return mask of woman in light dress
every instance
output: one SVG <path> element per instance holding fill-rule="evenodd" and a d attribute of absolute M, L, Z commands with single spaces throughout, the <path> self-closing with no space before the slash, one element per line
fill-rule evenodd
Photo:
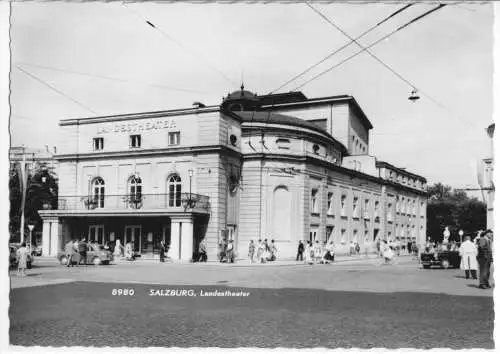
<path fill-rule="evenodd" d="M 27 248 L 26 249 L 26 244 L 27 243 L 23 242 L 20 247 L 17 251 L 16 253 L 16 257 L 18 262 L 18 266 L 17 275 L 20 276 L 26 276 L 27 261 L 28 259 L 29 252 Z"/>
<path fill-rule="evenodd" d="M 390 246 L 387 243 L 387 241 L 384 241 L 383 244 L 383 255 L 385 264 L 391 264 L 391 261 L 392 263 L 394 257 L 394 253 Z"/>
<path fill-rule="evenodd" d="M 117 258 L 121 258 L 123 254 L 123 252 L 122 254 L 124 248 L 121 244 L 121 242 L 119 238 L 118 240 L 117 238 L 116 243 L 114 250 L 114 255 L 115 259 Z"/>
<path fill-rule="evenodd" d="M 308 264 L 313 264 L 313 249 L 311 246 L 311 241 L 307 241 L 307 244 L 305 248 L 305 263 Z"/>

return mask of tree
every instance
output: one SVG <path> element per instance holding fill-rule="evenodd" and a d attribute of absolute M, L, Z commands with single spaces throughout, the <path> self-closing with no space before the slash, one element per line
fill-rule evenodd
<path fill-rule="evenodd" d="M 438 183 L 428 188 L 429 200 L 427 210 L 427 232 L 432 241 L 442 241 L 444 228 L 448 226 L 451 234 L 450 240 L 454 240 L 459 241 L 458 230 L 463 230 L 465 235 L 475 236 L 476 231 L 486 228 L 486 204 L 480 201 L 476 198 L 471 198 L 463 190 L 455 190 L 448 186 Z"/>
<path fill-rule="evenodd" d="M 25 228 L 29 224 L 33 224 L 37 230 L 42 228 L 42 220 L 38 213 L 38 210 L 45 209 L 57 209 L 58 185 L 58 180 L 56 174 L 44 162 L 37 165 L 33 171 L 28 171 L 26 195 L 24 214 L 25 214 Z M 12 242 L 20 241 L 20 228 L 22 191 L 19 165 L 12 165 L 11 170 L 9 183 L 10 197 L 10 212 L 9 229 Z M 27 234 L 27 230 L 23 230 Z"/>

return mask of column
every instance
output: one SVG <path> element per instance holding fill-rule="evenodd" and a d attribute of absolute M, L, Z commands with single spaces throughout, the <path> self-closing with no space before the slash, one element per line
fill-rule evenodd
<path fill-rule="evenodd" d="M 173 261 L 179 261 L 180 239 L 180 237 L 181 227 L 180 222 L 172 220 L 171 221 L 171 226 L 170 245 L 168 255 Z"/>
<path fill-rule="evenodd" d="M 181 241 L 181 261 L 191 261 L 193 254 L 193 224 L 192 217 L 188 219 L 183 221 L 181 225 L 182 225 Z"/>
<path fill-rule="evenodd" d="M 57 256 L 57 254 L 59 250 L 59 236 L 60 238 L 59 230 L 60 230 L 59 226 L 59 222 L 57 218 L 53 220 L 52 221 L 50 225 L 50 249 L 48 255 L 51 256 Z"/>
<path fill-rule="evenodd" d="M 169 255 L 174 261 L 187 262 L 191 261 L 193 252 L 193 219 L 191 215 L 186 216 L 172 217 L 171 236 L 171 245 Z"/>
<path fill-rule="evenodd" d="M 45 256 L 49 256 L 50 254 L 50 248 L 51 236 L 50 238 L 51 223 L 52 221 L 48 219 L 43 219 L 42 243 L 42 255 Z"/>

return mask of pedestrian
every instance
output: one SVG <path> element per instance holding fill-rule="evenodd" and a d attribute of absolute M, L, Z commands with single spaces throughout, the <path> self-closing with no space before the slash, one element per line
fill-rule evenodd
<path fill-rule="evenodd" d="M 16 252 L 16 256 L 18 265 L 17 274 L 19 276 L 26 276 L 26 270 L 28 261 L 29 251 L 26 246 L 26 242 L 22 242 L 21 246 Z"/>
<path fill-rule="evenodd" d="M 333 262 L 334 260 L 334 245 L 333 241 L 330 241 L 325 247 L 324 261 L 327 263 Z"/>
<path fill-rule="evenodd" d="M 129 261 L 134 261 L 135 259 L 135 257 L 133 249 L 133 244 L 130 242 L 128 242 L 125 246 L 125 259 Z"/>
<path fill-rule="evenodd" d="M 350 256 L 354 255 L 355 251 L 355 245 L 354 240 L 351 240 L 350 243 L 349 250 L 349 254 Z"/>
<path fill-rule="evenodd" d="M 490 273 L 490 269 L 492 258 L 492 253 L 490 239 L 489 241 L 490 234 L 492 235 L 491 229 L 486 231 L 482 232 L 478 242 L 478 249 L 477 258 L 479 265 L 479 288 L 486 289 L 491 287 L 489 283 Z"/>
<path fill-rule="evenodd" d="M 200 243 L 199 246 L 199 261 L 202 262 L 207 262 L 207 249 L 206 240 L 207 239 L 203 238 Z"/>
<path fill-rule="evenodd" d="M 166 241 L 162 240 L 160 242 L 160 252 L 159 257 L 160 255 L 160 261 L 161 263 L 165 262 L 165 257 L 166 249 L 165 242 Z"/>
<path fill-rule="evenodd" d="M 75 252 L 74 248 L 74 244 L 75 240 L 70 240 L 65 246 L 64 251 L 65 249 L 65 254 L 67 261 L 67 262 L 66 266 L 68 267 L 73 266 L 72 261 L 73 263 L 73 255 Z"/>
<path fill-rule="evenodd" d="M 219 241 L 218 250 L 219 262 L 223 263 L 224 262 L 227 260 L 225 259 L 226 253 L 226 248 L 225 241 L 221 241 L 220 243 Z"/>
<path fill-rule="evenodd" d="M 311 244 L 311 241 L 307 241 L 307 244 L 305 248 L 305 263 L 310 264 L 310 265 L 314 264 L 313 260 L 314 256 L 314 253 L 313 248 Z"/>
<path fill-rule="evenodd" d="M 262 261 L 263 254 L 264 250 L 264 246 L 263 243 L 261 239 L 258 240 L 257 250 L 257 254 L 256 258 L 259 263 L 265 263 L 263 262 Z"/>
<path fill-rule="evenodd" d="M 228 263 L 234 263 L 234 249 L 233 240 L 230 240 L 227 247 L 226 254 L 227 259 Z"/>
<path fill-rule="evenodd" d="M 314 262 L 316 263 L 320 263 L 322 258 L 322 251 L 321 246 L 318 240 L 317 239 L 313 247 Z"/>
<path fill-rule="evenodd" d="M 355 251 L 358 256 L 360 253 L 360 246 L 358 242 L 356 240 L 355 243 Z"/>
<path fill-rule="evenodd" d="M 302 241 L 303 240 L 300 240 L 298 246 L 297 252 L 296 261 L 303 261 L 304 245 Z"/>
<path fill-rule="evenodd" d="M 412 243 L 413 242 L 409 241 L 407 243 L 407 251 L 410 256 L 412 253 Z"/>
<path fill-rule="evenodd" d="M 115 243 L 115 245 L 113 253 L 115 259 L 117 258 L 121 258 L 123 254 L 123 247 L 121 244 L 121 243 L 120 239 L 117 239 Z"/>
<path fill-rule="evenodd" d="M 83 260 L 84 265 L 87 265 L 87 248 L 88 246 L 85 238 L 82 238 L 78 244 L 78 252 L 80 256 L 80 258 L 79 262 L 80 264 Z"/>
<path fill-rule="evenodd" d="M 394 256 L 394 253 L 392 249 L 387 243 L 387 241 L 384 241 L 383 247 L 383 251 L 382 249 L 385 264 L 391 264 Z"/>
<path fill-rule="evenodd" d="M 470 236 L 466 236 L 464 241 L 460 247 L 459 252 L 461 259 L 460 269 L 465 270 L 465 275 L 466 279 L 469 279 L 471 274 L 473 279 L 477 279 L 477 271 L 478 267 L 477 258 L 477 248 L 475 244 L 470 240 Z"/>
<path fill-rule="evenodd" d="M 270 251 L 270 261 L 275 261 L 277 258 L 277 251 L 278 253 L 277 247 L 275 243 L 274 239 L 271 240 Z"/>
<path fill-rule="evenodd" d="M 254 240 L 250 240 L 248 251 L 248 257 L 250 261 L 250 263 L 254 263 L 255 245 L 253 241 Z"/>

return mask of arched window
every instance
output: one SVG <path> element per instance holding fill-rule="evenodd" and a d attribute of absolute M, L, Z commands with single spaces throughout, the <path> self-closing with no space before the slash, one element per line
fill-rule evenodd
<path fill-rule="evenodd" d="M 141 199 L 142 197 L 142 180 L 139 176 L 134 176 L 130 178 L 129 183 L 129 196 L 135 199 Z"/>
<path fill-rule="evenodd" d="M 171 207 L 177 207 L 181 206 L 181 178 L 177 175 L 172 175 L 168 180 L 168 206 Z"/>
<path fill-rule="evenodd" d="M 92 182 L 92 188 L 91 188 L 93 200 L 96 204 L 97 209 L 98 208 L 104 208 L 105 188 L 105 184 L 104 180 L 100 177 L 96 177 Z"/>

